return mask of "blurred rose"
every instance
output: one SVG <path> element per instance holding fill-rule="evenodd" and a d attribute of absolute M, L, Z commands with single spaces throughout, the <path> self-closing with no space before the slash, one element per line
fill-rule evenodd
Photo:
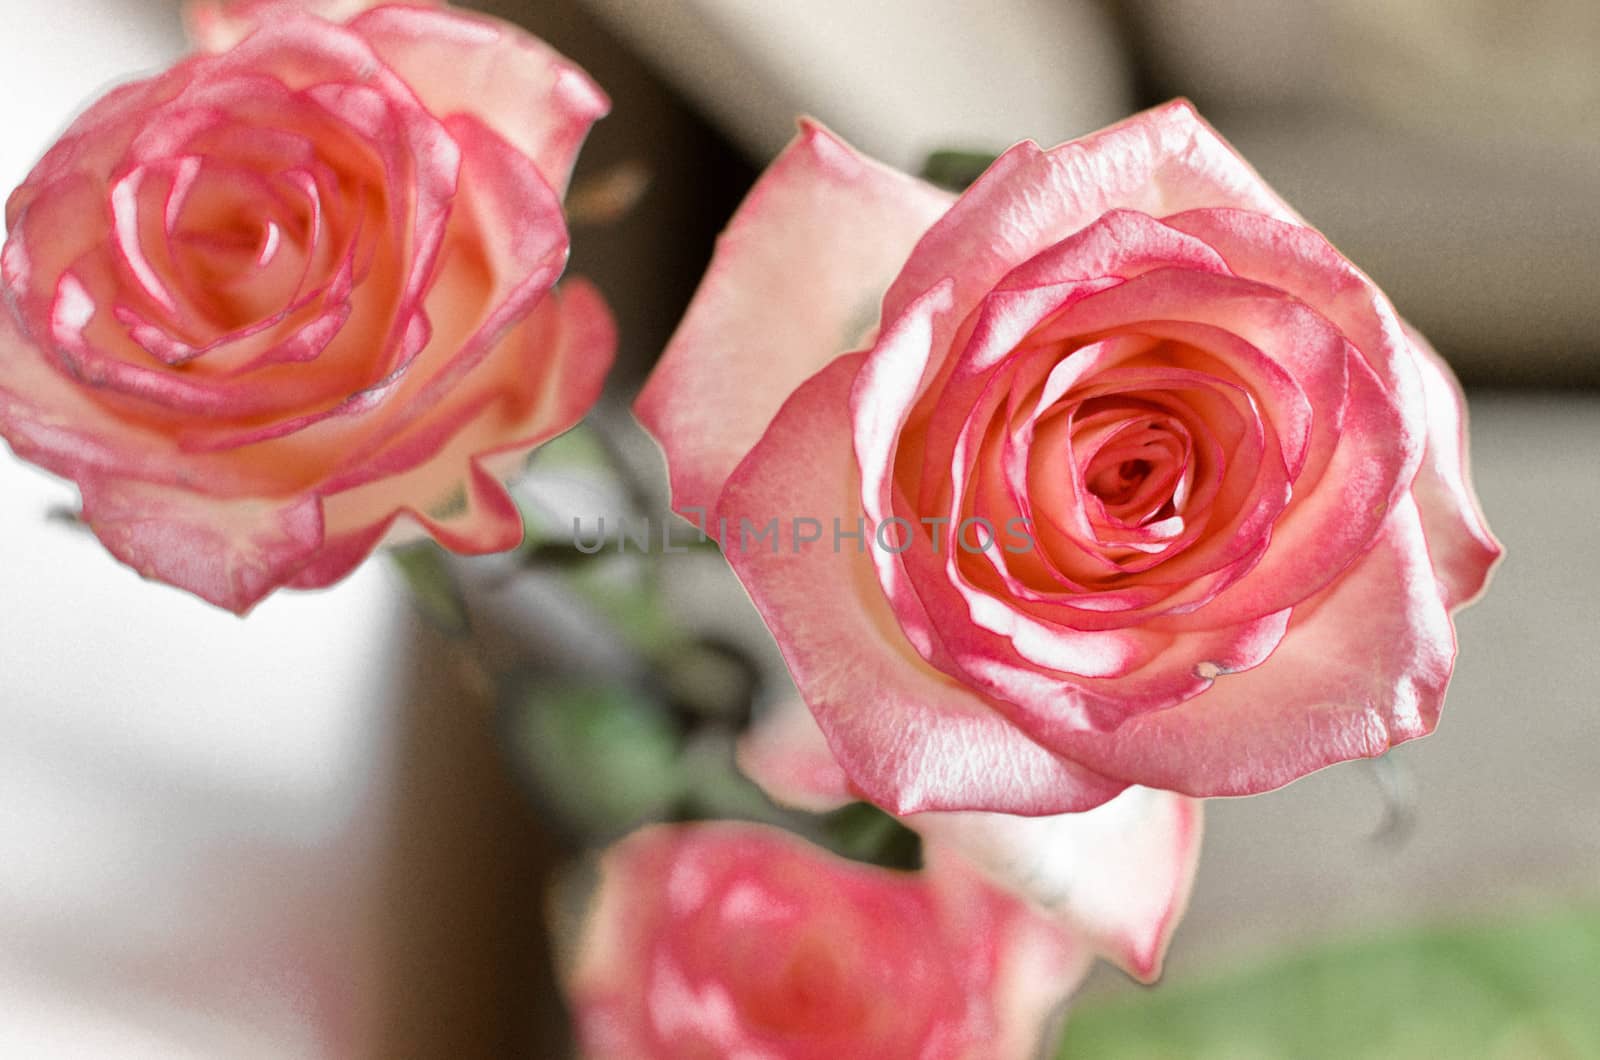
<path fill-rule="evenodd" d="M 980 871 L 994 884 L 1023 899 L 1032 909 L 1145 983 L 1159 978 L 1166 949 L 1188 903 L 1201 846 L 1202 802 L 1169 792 L 1130 787 L 1106 804 L 1085 812 L 1036 817 L 988 813 L 924 812 L 901 818 L 901 822 L 921 835 L 925 861 L 934 868 L 951 858 Z M 803 702 L 790 698 L 769 709 L 739 741 L 739 766 L 777 802 L 813 813 L 827 813 L 858 799 Z"/>
<path fill-rule="evenodd" d="M 520 517 L 497 477 L 517 468 L 528 449 L 571 426 L 596 398 L 614 348 L 613 324 L 599 295 L 580 282 L 552 294 L 569 246 L 560 200 L 578 145 L 608 102 L 584 74 L 540 42 L 501 22 L 416 6 L 320 5 L 353 21 L 338 26 L 285 3 L 250 3 L 221 18 L 216 4 L 196 9 L 201 45 L 232 49 L 186 59 L 162 75 L 115 89 L 81 116 L 9 199 L 3 265 L 7 309 L 0 313 L 0 428 L 18 454 L 79 483 L 85 520 L 121 561 L 240 613 L 280 586 L 322 587 L 344 576 L 393 528 L 425 531 L 452 550 L 473 553 L 506 549 L 521 540 Z"/>
<path fill-rule="evenodd" d="M 706 510 L 727 526 L 729 558 L 775 634 L 804 696 L 856 790 L 897 812 L 955 808 L 1047 815 L 1097 806 L 1134 784 L 1205 796 L 1257 793 L 1339 760 L 1376 754 L 1434 728 L 1456 650 L 1449 612 L 1477 595 L 1500 550 L 1484 526 L 1466 476 L 1462 401 L 1444 363 L 1398 320 L 1382 293 L 1291 211 L 1185 103 L 1175 103 L 1048 152 L 1027 141 L 1007 152 L 958 200 L 874 163 L 812 124 L 767 172 L 733 221 L 690 311 L 639 402 L 638 414 L 667 450 L 678 511 Z M 776 520 L 772 542 L 739 534 Z"/>
<path fill-rule="evenodd" d="M 584 1049 L 597 1060 L 740 1057 L 800 1060 L 872 1057 L 876 1060 L 1016 1060 L 1035 1055 L 1050 1014 L 1082 979 L 1088 951 L 1071 935 L 990 885 L 954 857 L 931 861 L 923 873 L 905 874 L 840 859 L 779 830 L 757 825 L 721 823 L 654 827 L 629 837 L 607 853 L 569 987 Z"/>

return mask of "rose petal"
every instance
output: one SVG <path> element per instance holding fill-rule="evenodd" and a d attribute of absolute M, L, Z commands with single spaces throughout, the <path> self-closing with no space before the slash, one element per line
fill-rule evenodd
<path fill-rule="evenodd" d="M 1154 108 L 1101 131 L 1046 151 L 1027 140 L 1002 155 L 920 242 L 884 299 L 884 321 L 896 319 L 910 302 L 946 279 L 954 281 L 952 320 L 958 322 L 1017 265 L 1085 227 L 1111 209 L 1138 211 L 1156 217 L 1202 207 L 1241 207 L 1296 222 L 1297 216 L 1234 150 L 1183 100 Z M 950 349 L 950 333 L 939 334 L 934 348 Z"/>
<path fill-rule="evenodd" d="M 462 151 L 462 188 L 454 200 L 444 239 L 445 266 L 434 276 L 421 309 L 431 325 L 428 342 L 404 374 L 390 378 L 372 403 L 333 411 L 345 416 L 345 423 L 329 416 L 308 436 L 290 440 L 291 448 L 308 444 L 336 456 L 336 462 L 322 470 L 333 477 L 324 487 L 340 492 L 386 473 L 387 462 L 373 462 L 376 452 L 396 449 L 392 441 L 423 418 L 463 402 L 463 382 L 545 295 L 567 261 L 568 241 L 557 198 L 536 169 L 493 131 L 471 117 L 457 115 L 446 124 Z M 294 424 L 301 433 L 315 421 Z M 263 435 L 241 441 L 263 441 Z"/>
<path fill-rule="evenodd" d="M 794 388 L 862 338 L 875 321 L 878 298 L 911 246 L 950 203 L 951 196 L 863 157 L 819 125 L 805 121 L 798 137 L 767 170 L 731 221 L 691 307 L 636 404 L 636 414 L 668 453 L 675 509 L 711 509 L 722 486 Z"/>
<path fill-rule="evenodd" d="M 1377 376 L 1402 408 L 1419 409 L 1422 398 L 1418 376 L 1401 323 L 1383 293 L 1319 233 L 1309 227 L 1235 209 L 1206 209 L 1187 212 L 1164 219 L 1168 225 L 1198 236 L 1220 253 L 1237 275 L 1276 287 L 1309 305 L 1332 324 L 1365 356 Z M 1421 450 L 1421 440 L 1408 424 L 1394 439 L 1395 448 L 1407 454 L 1407 467 L 1414 467 Z M 1281 362 L 1299 375 L 1299 360 L 1292 349 L 1285 352 Z"/>
<path fill-rule="evenodd" d="M 815 719 L 798 696 L 785 696 L 760 714 L 738 741 L 736 753 L 739 768 L 759 785 L 774 801 L 812 813 L 827 813 L 860 799 L 833 753 Z"/>
<path fill-rule="evenodd" d="M 1024 817 L 986 813 L 914 814 L 904 822 L 924 836 L 926 858 L 939 859 L 944 848 L 953 849 L 1001 885 L 1088 939 L 1093 948 L 1145 983 L 1158 979 L 1166 948 L 1187 904 L 1200 851 L 1202 808 L 1200 802 L 1166 791 L 1131 787 L 1103 806 L 1084 812 L 1042 817 Z"/>
<path fill-rule="evenodd" d="M 1453 611 L 1474 601 L 1485 590 L 1492 570 L 1504 551 L 1488 528 L 1471 483 L 1467 445 L 1467 409 L 1461 390 L 1447 364 L 1417 331 L 1407 328 L 1421 372 L 1427 409 L 1427 445 L 1425 457 L 1411 489 L 1420 513 L 1430 559 L 1441 585 L 1445 606 Z"/>
<path fill-rule="evenodd" d="M 82 519 L 115 557 L 145 576 L 183 588 L 220 607 L 242 615 L 299 570 L 323 543 L 322 515 L 314 498 L 226 500 L 130 479 L 81 477 Z"/>
<path fill-rule="evenodd" d="M 1206 628 L 1243 621 L 1295 605 L 1330 584 L 1336 584 L 1371 545 L 1396 506 L 1395 491 L 1405 498 L 1405 466 L 1411 459 L 1405 446 L 1393 444 L 1403 433 L 1404 410 L 1397 407 L 1364 359 L 1352 354 L 1348 362 L 1349 382 L 1338 443 L 1318 482 L 1304 486 L 1272 528 L 1269 546 L 1258 565 L 1193 614 L 1153 619 L 1154 628 L 1176 630 Z"/>
<path fill-rule="evenodd" d="M 424 420 L 363 469 L 373 480 L 326 496 L 322 502 L 328 529 L 328 545 L 291 583 L 298 588 L 322 587 L 345 577 L 404 517 L 454 552 L 480 555 L 513 547 L 522 539 L 521 516 L 500 481 L 521 466 L 528 452 L 576 424 L 598 397 L 616 350 L 616 327 L 600 294 L 584 280 L 573 278 L 547 297 L 528 320 L 508 335 L 463 384 L 461 399 Z"/>
<path fill-rule="evenodd" d="M 255 427 L 191 425 L 179 437 L 190 452 L 230 448 L 246 450 L 253 461 L 273 460 L 286 472 L 299 467 L 298 484 L 338 493 L 393 472 L 396 440 L 420 420 L 469 403 L 463 382 L 544 295 L 565 263 L 568 246 L 558 200 L 533 165 L 479 121 L 456 115 L 446 125 L 462 152 L 461 189 L 454 199 L 444 236 L 443 259 L 420 306 L 408 309 L 418 320 L 428 321 L 427 343 L 403 373 L 395 373 L 339 405 Z M 515 380 L 501 384 L 506 393 L 520 388 Z"/>
<path fill-rule="evenodd" d="M 114 87 L 77 117 L 54 145 L 46 151 L 24 182 L 8 196 L 5 213 L 7 229 L 14 232 L 22 215 L 51 186 L 61 180 L 79 178 L 86 173 L 109 174 L 142 126 L 133 118 L 175 97 L 188 85 L 201 60 L 196 58 L 178 63 L 160 75 Z M 58 260 L 69 260 L 82 250 L 81 246 L 67 249 Z"/>
<path fill-rule="evenodd" d="M 1343 760 L 1380 755 L 1396 744 L 1430 733 L 1436 724 L 1455 654 L 1454 633 L 1430 565 L 1417 508 L 1408 496 L 1394 507 L 1373 549 L 1320 594 L 1297 608 L 1282 642 L 1262 665 L 1242 673 L 1220 676 L 1206 693 L 1177 707 L 1134 717 L 1112 734 L 1030 725 L 1036 738 L 1111 776 L 1200 797 L 1257 794 Z"/>
<path fill-rule="evenodd" d="M 319 500 L 314 493 L 275 499 L 228 498 L 251 488 L 226 464 L 176 466 L 163 454 L 162 441 L 91 408 L 89 399 L 45 364 L 18 335 L 9 314 L 0 314 L 0 425 L 18 455 L 80 482 L 85 519 L 117 557 L 147 575 L 180 586 L 219 606 L 242 614 L 281 583 L 309 589 L 337 582 L 366 557 L 403 514 L 456 552 L 477 553 L 512 548 L 521 538 L 520 516 L 499 481 L 529 450 L 572 426 L 595 401 L 615 350 L 615 328 L 599 294 L 582 281 L 570 281 L 560 296 L 552 295 L 530 321 L 503 340 L 465 389 L 479 401 L 429 421 L 378 465 L 389 478 Z"/>
<path fill-rule="evenodd" d="M 384 60 L 411 85 L 426 108 L 441 119 L 464 113 L 478 118 L 534 162 L 558 195 L 564 192 L 576 155 L 592 124 L 609 111 L 610 101 L 585 72 L 541 41 L 508 22 L 454 10 L 439 10 L 406 4 L 388 4 L 354 18 L 348 28 L 364 37 Z"/>
<path fill-rule="evenodd" d="M 916 510 L 916 506 L 898 503 L 900 490 L 894 472 L 901 431 L 913 406 L 918 384 L 930 364 L 932 335 L 948 320 L 954 283 L 948 281 L 927 292 L 886 325 L 862 363 L 850 393 L 851 427 L 855 458 L 862 485 L 860 504 L 869 528 L 885 526 L 903 510 Z M 870 552 L 881 586 L 904 632 L 920 654 L 942 670 L 952 664 L 938 636 L 932 616 L 915 589 L 907 569 L 906 551 L 877 547 Z M 914 549 L 924 547 L 925 537 L 915 525 Z"/>
<path fill-rule="evenodd" d="M 226 51 L 261 26 L 287 15 L 309 13 L 331 22 L 344 22 L 371 8 L 394 0 L 187 0 L 183 8 L 184 26 L 191 41 L 200 49 L 215 52 Z M 443 6 L 443 0 L 405 0 L 406 3 L 429 6 Z"/>
<path fill-rule="evenodd" d="M 995 712 L 994 704 L 928 666 L 902 634 L 865 554 L 847 541 L 835 550 L 834 519 L 846 532 L 855 530 L 861 517 L 857 476 L 849 439 L 849 394 L 863 357 L 847 354 L 799 387 L 725 486 L 716 514 L 728 529 L 727 557 L 774 633 L 805 700 L 818 719 L 842 767 L 865 797 L 898 813 L 957 807 L 1026 814 L 1057 813 L 1100 805 L 1122 788 L 1042 749 Z M 758 528 L 778 519 L 780 540 L 773 549 L 740 540 L 741 519 Z M 787 539 L 792 519 L 815 518 L 824 528 L 823 540 L 808 544 Z"/>
<path fill-rule="evenodd" d="M 246 378 L 175 372 L 151 359 L 128 335 L 107 292 L 117 289 L 116 271 L 102 242 L 69 263 L 40 255 L 37 245 L 83 229 L 87 221 L 63 222 L 60 215 L 82 200 L 81 183 L 92 200 L 98 176 L 65 177 L 21 212 L 5 255 L 7 285 L 20 285 L 17 303 L 28 332 L 60 354 L 67 368 L 92 386 L 116 393 L 117 407 L 138 416 L 170 419 L 173 408 L 208 420 L 225 435 L 239 419 L 254 419 L 246 438 L 270 437 L 375 401 L 377 394 L 419 349 L 428 324 L 410 310 L 431 276 L 458 174 L 459 151 L 443 125 L 418 106 L 406 86 L 376 63 L 374 52 L 355 34 L 319 22 L 319 33 L 307 34 L 308 19 L 286 16 L 226 54 L 192 58 L 180 92 L 163 105 L 178 114 L 237 106 L 346 127 L 371 146 L 352 153 L 381 160 L 384 172 L 371 177 L 379 194 L 392 183 L 410 190 L 409 195 L 386 195 L 388 240 L 381 241 L 380 253 L 394 259 L 395 289 L 386 299 L 381 284 L 362 304 L 378 321 L 358 322 L 346 331 L 360 334 L 317 361 L 315 371 L 294 363 L 272 364 Z M 163 127 L 149 112 L 141 116 L 145 128 Z M 374 340 L 373 330 L 390 334 Z"/>
<path fill-rule="evenodd" d="M 568 984 L 586 1053 L 598 1057 L 737 1056 L 822 1060 L 843 1055 L 939 1058 L 943 1060 L 1023 1060 L 1038 1053 L 1048 1014 L 1074 989 L 1088 968 L 1089 952 L 1079 941 L 957 859 L 945 859 L 925 873 L 906 875 L 840 859 L 771 827 L 728 822 L 644 828 L 607 850 Z"/>

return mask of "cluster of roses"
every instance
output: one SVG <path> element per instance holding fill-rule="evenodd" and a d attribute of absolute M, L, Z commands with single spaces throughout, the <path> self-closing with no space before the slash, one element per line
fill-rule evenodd
<path fill-rule="evenodd" d="M 1376 754 L 1434 728 L 1455 654 L 1451 612 L 1478 595 L 1498 554 L 1467 481 L 1462 399 L 1446 367 L 1365 277 L 1310 228 L 1185 104 L 1172 104 L 1050 151 L 1022 142 L 958 198 L 875 163 L 812 123 L 770 167 L 731 222 L 693 304 L 636 407 L 669 458 L 675 508 L 735 525 L 793 518 L 907 528 L 907 548 L 728 549 L 728 558 L 778 640 L 803 700 L 748 736 L 742 764 L 777 798 L 817 810 L 863 797 L 905 818 L 924 838 L 925 868 L 909 875 L 837 859 L 776 830 L 727 823 L 647 828 L 611 851 L 570 984 L 587 1048 L 602 1057 L 734 1056 L 1023 1057 L 1096 952 L 1149 979 L 1186 898 L 1199 842 L 1199 797 L 1259 793 L 1337 761 Z M 520 515 L 500 482 L 535 446 L 576 424 L 597 397 L 614 351 L 614 326 L 596 290 L 562 275 L 569 243 L 561 199 L 578 146 L 608 101 L 581 70 L 513 26 L 423 2 L 212 0 L 189 9 L 198 52 L 158 76 L 117 88 L 80 117 L 7 202 L 0 337 L 0 429 L 16 453 L 79 484 L 85 523 L 126 564 L 241 614 L 277 588 L 328 586 L 395 535 L 423 533 L 462 554 L 503 550 L 522 540 Z M 972 524 L 1028 527 L 1029 549 L 963 548 L 955 535 Z"/>

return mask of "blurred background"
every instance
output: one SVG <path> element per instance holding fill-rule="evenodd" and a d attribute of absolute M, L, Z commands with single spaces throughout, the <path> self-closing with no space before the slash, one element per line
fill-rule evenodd
<path fill-rule="evenodd" d="M 1592 999 L 1600 974 L 1600 613 L 1600 5 L 1588 0 L 875 0 L 504 0 L 471 5 L 523 23 L 587 68 L 615 101 L 579 163 L 579 179 L 642 164 L 652 182 L 620 223 L 576 231 L 572 269 L 599 281 L 623 324 L 623 356 L 603 415 L 616 422 L 691 294 L 715 235 L 755 175 L 809 112 L 869 153 L 912 170 L 935 148 L 997 151 L 1022 137 L 1055 143 L 1185 94 L 1302 213 L 1372 275 L 1455 366 L 1470 392 L 1476 486 L 1508 553 L 1489 597 L 1458 619 L 1461 658 L 1440 731 L 1376 766 L 1340 766 L 1258 799 L 1212 802 L 1198 885 L 1161 989 L 1146 992 L 1111 972 L 1093 978 L 1071 1023 L 1066 1056 L 1600 1056 Z M 72 489 L 0 454 L 0 1057 L 560 1057 L 565 1048 L 545 929 L 550 879 L 571 851 L 520 778 L 496 674 L 573 666 L 582 629 L 551 620 L 547 587 L 509 579 L 495 560 L 456 565 L 475 636 L 465 644 L 420 615 L 393 564 L 376 559 L 334 591 L 273 598 L 243 623 L 133 575 L 52 512 L 74 505 Z M 149 0 L 0 0 L 0 185 L 15 186 L 74 111 L 114 80 L 169 62 L 183 47 L 174 3 Z M 687 561 L 673 574 L 676 621 L 718 628 L 770 660 L 752 611 L 716 564 Z"/>

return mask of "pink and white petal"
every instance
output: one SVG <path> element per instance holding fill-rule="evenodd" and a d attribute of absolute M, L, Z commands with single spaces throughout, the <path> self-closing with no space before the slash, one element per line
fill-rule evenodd
<path fill-rule="evenodd" d="M 1318 482 L 1297 495 L 1273 528 L 1268 549 L 1253 569 L 1191 614 L 1158 618 L 1151 625 L 1164 630 L 1206 629 L 1242 622 L 1292 606 L 1343 580 L 1382 532 L 1399 503 L 1408 499 L 1404 465 L 1410 458 L 1394 441 L 1404 435 L 1404 413 L 1364 359 L 1352 352 L 1349 358 L 1349 386 L 1338 443 Z"/>
<path fill-rule="evenodd" d="M 949 205 L 951 196 L 862 156 L 819 125 L 809 121 L 757 183 L 718 242 L 713 261 L 688 312 L 635 406 L 636 415 L 667 452 L 675 509 L 712 509 L 725 480 L 758 439 L 785 399 L 800 383 L 861 340 L 874 325 L 881 295 L 917 239 Z"/>
<path fill-rule="evenodd" d="M 811 813 L 826 813 L 859 800 L 816 721 L 800 697 L 786 696 L 770 706 L 738 741 L 737 764 L 773 801 Z"/>
<path fill-rule="evenodd" d="M 92 256 L 61 279 L 52 313 L 55 347 L 87 380 L 156 408 L 157 414 L 192 413 L 212 422 L 185 427 L 185 447 L 212 450 L 288 434 L 324 418 L 372 406 L 425 341 L 428 322 L 414 311 L 433 271 L 457 179 L 459 149 L 441 124 L 405 100 L 365 87 L 319 85 L 304 95 L 363 122 L 361 131 L 383 145 L 390 178 L 407 186 L 414 194 L 391 197 L 387 255 L 410 254 L 392 305 L 374 299 L 313 369 L 293 364 L 269 366 L 263 374 L 231 376 L 174 372 L 145 356 L 126 357 L 137 350 L 120 324 L 112 323 L 113 307 L 86 295 L 107 282 L 95 278 L 99 261 Z M 370 65 L 373 55 L 357 37 L 335 31 L 309 46 L 283 28 L 264 30 L 232 54 L 207 60 L 213 72 L 253 51 L 295 67 L 317 68 L 325 77 L 354 76 L 363 55 Z M 554 199 L 535 174 L 534 180 L 555 208 Z M 231 421 L 252 419 L 248 428 Z"/>
<path fill-rule="evenodd" d="M 478 371 L 492 374 L 486 384 L 469 377 L 465 388 L 477 392 L 477 398 L 425 420 L 379 457 L 369 482 L 322 498 L 328 533 L 328 546 L 292 583 L 299 588 L 326 586 L 346 576 L 401 520 L 420 528 L 449 550 L 465 555 L 509 550 L 522 540 L 522 517 L 501 482 L 520 467 L 531 450 L 575 425 L 598 398 L 616 351 L 616 328 L 602 297 L 589 283 L 574 278 L 549 295 L 527 322 L 507 336 Z"/>
<path fill-rule="evenodd" d="M 930 667 L 903 636 L 865 553 L 825 536 L 815 543 L 785 541 L 770 550 L 730 541 L 727 557 L 774 634 L 805 701 L 818 720 L 842 768 L 861 795 L 895 813 L 961 808 L 1036 815 L 1081 810 L 1104 803 L 1124 787 L 1045 750 L 1004 719 L 986 699 Z M 716 512 L 736 537 L 742 519 L 757 527 L 807 517 L 854 530 L 860 517 L 860 491 L 849 432 L 849 393 L 863 356 L 842 356 L 795 391 L 759 442 L 728 480 Z"/>
<path fill-rule="evenodd" d="M 1009 271 L 1113 209 L 1138 211 L 1156 217 L 1202 207 L 1239 207 L 1297 222 L 1298 217 L 1185 100 L 1154 108 L 1094 134 L 1048 150 L 1026 140 L 1002 155 L 920 242 L 884 300 L 884 320 L 894 320 L 911 301 L 948 277 L 955 280 L 956 319 L 964 317 Z"/>
<path fill-rule="evenodd" d="M 922 835 L 931 872 L 952 851 L 981 870 L 995 883 L 1024 899 L 1063 928 L 1084 938 L 1096 950 L 1145 983 L 1158 979 L 1165 950 L 1187 904 L 1198 860 L 1202 828 L 1201 803 L 1167 791 L 1131 787 L 1103 806 L 1085 812 L 1030 818 L 988 813 L 937 813 L 912 815 L 904 822 Z"/>
<path fill-rule="evenodd" d="M 175 459 L 171 439 L 156 429 L 140 426 L 112 415 L 77 381 L 67 377 L 51 359 L 24 335 L 11 313 L 0 302 L 0 431 L 18 456 L 61 476 L 75 480 L 131 478 L 152 483 L 202 490 L 213 495 L 259 494 L 266 486 L 251 469 L 224 464 Z"/>
<path fill-rule="evenodd" d="M 1168 710 L 1204 692 L 1219 676 L 1249 669 L 1264 662 L 1281 642 L 1290 613 L 1287 609 L 1239 625 L 1176 635 L 1140 634 L 1139 642 L 1160 644 L 1159 653 L 1149 664 L 1122 678 L 1094 679 L 1042 669 L 1019 657 L 1009 643 L 981 640 L 977 634 L 951 644 L 961 682 L 994 698 L 999 710 L 1046 747 L 1061 729 L 1112 732 L 1124 725 L 1131 716 Z"/>
<path fill-rule="evenodd" d="M 369 9 L 392 0 L 190 0 L 183 7 L 183 21 L 189 39 L 202 51 L 220 52 L 232 47 L 260 26 L 286 12 L 307 12 L 331 22 L 344 22 Z M 442 0 L 404 0 L 412 4 L 442 7 Z"/>
<path fill-rule="evenodd" d="M 954 282 L 948 280 L 918 298 L 905 313 L 887 323 L 862 362 L 849 395 L 853 453 L 861 480 L 860 512 L 869 528 L 889 526 L 900 510 L 915 511 L 895 477 L 897 454 L 922 376 L 933 356 L 932 337 L 946 322 Z M 869 552 L 881 586 L 903 632 L 921 656 L 943 670 L 953 665 L 931 614 L 911 580 L 907 552 L 875 547 Z"/>
<path fill-rule="evenodd" d="M 461 405 L 464 391 L 475 391 L 480 369 L 508 346 L 502 337 L 528 320 L 566 266 L 569 242 L 557 197 L 526 159 L 475 117 L 457 114 L 446 123 L 462 152 L 462 182 L 452 209 L 444 250 L 446 261 L 433 277 L 421 309 L 431 325 L 429 343 L 371 416 L 345 425 L 331 424 L 328 434 L 353 433 L 339 462 L 336 489 L 343 490 L 371 477 L 372 458 L 379 449 L 394 450 L 397 437 L 415 431 L 416 422 L 440 408 Z M 501 384 L 515 390 L 528 382 L 513 380 Z M 537 327 L 551 326 L 556 318 L 547 316 Z"/>
<path fill-rule="evenodd" d="M 520 28 L 502 20 L 456 10 L 388 3 L 356 17 L 348 24 L 412 87 L 426 108 L 440 118 L 466 113 L 478 118 L 533 160 L 557 194 L 564 192 L 579 148 L 594 122 L 610 111 L 609 99 L 581 68 Z"/>
<path fill-rule="evenodd" d="M 219 607 L 243 615 L 268 594 L 290 581 L 323 544 L 323 518 L 314 497 L 221 499 L 137 480 L 80 478 L 83 520 L 115 557 L 144 576 L 180 587 Z"/>
<path fill-rule="evenodd" d="M 186 431 L 182 439 L 191 450 L 260 445 L 262 454 L 277 446 L 291 464 L 310 452 L 337 460 L 320 487 L 326 493 L 344 492 L 389 472 L 396 452 L 414 452 L 413 461 L 427 455 L 418 420 L 437 419 L 436 412 L 487 399 L 481 381 L 492 377 L 498 391 L 519 391 L 542 376 L 504 380 L 496 369 L 482 370 L 497 352 L 516 346 L 503 338 L 536 311 L 566 262 L 568 241 L 557 198 L 531 163 L 480 122 L 468 116 L 455 116 L 446 123 L 462 151 L 462 191 L 454 200 L 442 252 L 444 259 L 420 303 L 403 307 L 413 320 L 424 322 L 424 345 L 408 368 L 338 404 L 299 417 L 241 430 L 233 427 Z M 524 341 L 543 348 L 523 330 Z"/>
<path fill-rule="evenodd" d="M 1201 209 L 1165 219 L 1168 225 L 1196 236 L 1215 248 L 1237 275 L 1278 288 L 1313 307 L 1361 351 L 1398 405 L 1409 411 L 1421 409 L 1422 393 L 1403 325 L 1384 294 L 1318 232 L 1306 226 L 1236 209 Z M 1396 438 L 1395 446 L 1408 454 L 1407 467 L 1414 468 L 1422 447 L 1417 432 L 1409 431 Z M 1300 374 L 1294 358 L 1283 362 Z"/>
<path fill-rule="evenodd" d="M 1431 733 L 1437 722 L 1455 654 L 1454 632 L 1432 570 L 1416 505 L 1406 496 L 1393 509 L 1373 548 L 1321 593 L 1296 608 L 1282 643 L 1260 667 L 1218 678 L 1209 690 L 1177 707 L 1132 718 L 1114 733 L 1060 731 L 1034 734 L 1089 767 L 1126 781 L 1202 797 L 1246 795 L 1271 790 L 1325 766 L 1353 759 L 1381 755 L 1396 744 Z"/>
<path fill-rule="evenodd" d="M 5 218 L 8 231 L 14 232 L 22 215 L 42 193 L 59 181 L 71 178 L 85 179 L 89 174 L 99 179 L 114 168 L 142 127 L 141 117 L 181 93 L 190 84 L 202 61 L 193 58 L 178 63 L 160 75 L 114 87 L 80 114 L 34 166 L 25 181 L 10 193 L 6 201 Z M 77 254 L 71 249 L 57 253 L 69 259 Z"/>
<path fill-rule="evenodd" d="M 1467 440 L 1467 412 L 1465 400 L 1450 368 L 1419 333 L 1408 327 L 1407 331 L 1417 355 L 1427 407 L 1427 448 L 1422 464 L 1411 489 L 1420 513 L 1429 553 L 1447 608 L 1453 610 L 1473 602 L 1485 589 L 1492 570 L 1504 551 L 1488 527 L 1471 482 Z"/>

